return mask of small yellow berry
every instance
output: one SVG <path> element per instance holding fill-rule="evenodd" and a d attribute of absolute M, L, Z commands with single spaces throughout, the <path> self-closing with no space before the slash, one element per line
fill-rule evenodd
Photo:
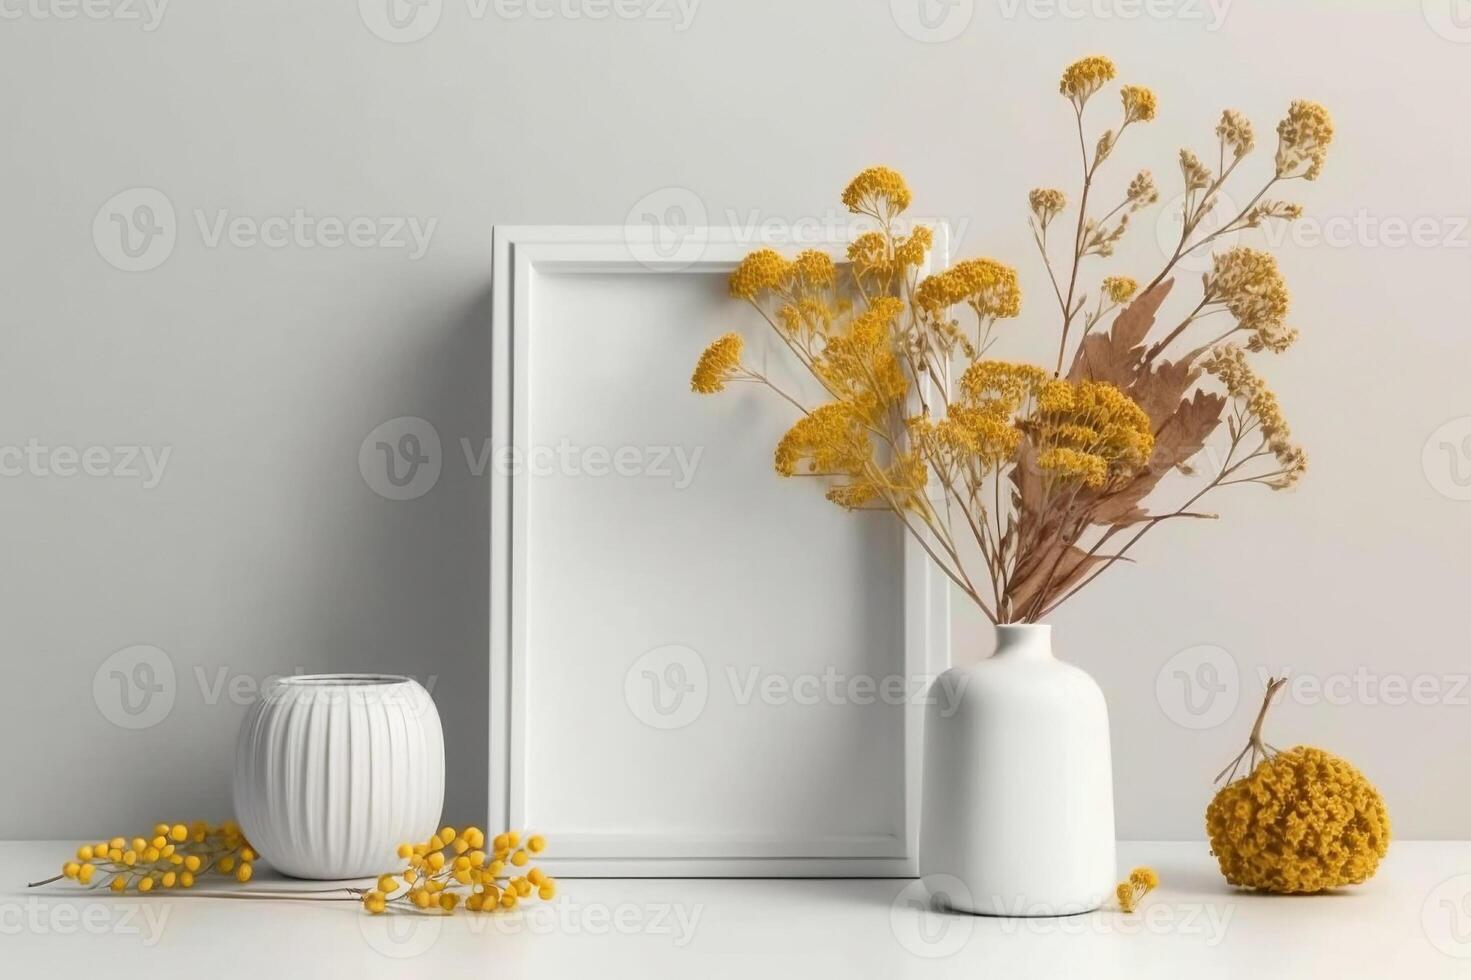
<path fill-rule="evenodd" d="M 398 889 L 398 882 L 392 875 L 381 875 L 377 882 L 377 889 L 385 894 L 391 894 Z"/>
<path fill-rule="evenodd" d="M 445 911 L 453 911 L 458 902 L 459 896 L 453 892 L 444 892 L 439 899 L 439 905 Z"/>
<path fill-rule="evenodd" d="M 463 835 L 472 848 L 481 848 L 484 844 L 484 833 L 479 828 L 471 826 L 467 828 L 463 831 Z"/>
<path fill-rule="evenodd" d="M 177 881 L 177 874 L 172 871 L 168 871 L 162 877 L 162 883 L 164 887 L 169 888 L 174 887 Z"/>
<path fill-rule="evenodd" d="M 63 867 L 63 874 L 68 878 L 76 878 L 80 871 L 80 865 L 76 862 L 67 862 Z"/>
<path fill-rule="evenodd" d="M 526 877 L 534 884 L 540 886 L 546 879 L 545 872 L 538 868 L 532 868 L 528 873 Z"/>
<path fill-rule="evenodd" d="M 501 894 L 500 905 L 504 908 L 510 909 L 515 907 L 518 900 L 516 895 L 512 890 L 507 890 Z"/>
<path fill-rule="evenodd" d="M 122 892 L 126 890 L 127 884 L 125 880 L 120 876 L 112 879 L 110 886 L 111 890 L 118 892 Z"/>
<path fill-rule="evenodd" d="M 545 848 L 546 844 L 545 838 L 541 835 L 533 835 L 527 840 L 527 845 L 531 852 L 535 853 L 539 853 Z"/>
<path fill-rule="evenodd" d="M 400 858 L 407 859 L 411 858 L 414 853 L 412 845 L 405 843 L 404 844 L 400 844 L 397 850 L 397 854 Z"/>
<path fill-rule="evenodd" d="M 158 861 L 161 855 L 158 848 L 149 846 L 143 853 L 143 857 L 146 862 L 151 863 Z"/>
<path fill-rule="evenodd" d="M 220 872 L 225 873 L 230 873 L 235 868 L 235 858 L 228 855 L 220 859 L 217 866 Z"/>
<path fill-rule="evenodd" d="M 428 841 L 426 850 L 431 851 L 439 850 L 444 847 L 446 842 L 436 833 Z"/>
<path fill-rule="evenodd" d="M 511 857 L 512 864 L 518 867 L 526 865 L 529 859 L 529 855 L 527 851 L 519 849 Z"/>
<path fill-rule="evenodd" d="M 196 855 L 189 855 L 184 858 L 184 867 L 191 872 L 197 872 L 201 866 L 201 859 Z"/>
<path fill-rule="evenodd" d="M 88 864 L 82 864 L 78 873 L 78 881 L 85 884 L 90 882 L 95 871 L 94 865 Z"/>
<path fill-rule="evenodd" d="M 426 890 L 415 891 L 412 897 L 413 904 L 422 909 L 428 908 L 433 900 L 431 894 Z"/>
<path fill-rule="evenodd" d="M 456 837 L 453 842 L 453 849 L 456 854 L 463 854 L 470 849 L 470 844 L 462 837 Z"/>
<path fill-rule="evenodd" d="M 444 826 L 439 832 L 438 836 L 446 845 L 453 841 L 456 836 L 456 832 L 454 828 L 450 826 Z"/>
<path fill-rule="evenodd" d="M 167 824 L 159 823 L 154 826 L 154 834 L 164 834 L 168 833 L 169 828 Z"/>
<path fill-rule="evenodd" d="M 157 849 L 161 849 L 166 846 L 168 842 L 166 837 L 162 835 L 157 835 L 149 843 L 150 846 Z"/>
<path fill-rule="evenodd" d="M 136 864 L 137 860 L 137 854 L 131 849 L 126 851 L 121 855 L 122 863 L 129 866 Z"/>
<path fill-rule="evenodd" d="M 541 899 L 545 901 L 551 900 L 556 895 L 555 882 L 549 879 L 538 888 L 538 894 Z"/>
<path fill-rule="evenodd" d="M 522 897 L 526 897 L 530 895 L 533 890 L 532 884 L 525 879 L 519 879 L 515 888 L 516 893 Z"/>
<path fill-rule="evenodd" d="M 188 836 L 188 829 L 182 824 L 175 824 L 168 832 L 169 836 L 175 842 L 182 842 L 186 840 Z"/>
<path fill-rule="evenodd" d="M 108 844 L 109 849 L 116 849 L 120 850 L 126 847 L 126 842 L 124 838 L 120 837 L 114 837 Z"/>
<path fill-rule="evenodd" d="M 174 844 L 170 843 L 160 849 L 160 855 L 167 857 L 172 857 L 175 855 L 176 847 Z"/>
<path fill-rule="evenodd" d="M 140 892 L 146 892 L 151 891 L 154 886 L 154 879 L 150 877 L 145 877 L 138 882 L 138 888 Z"/>
<path fill-rule="evenodd" d="M 514 847 L 519 843 L 520 837 L 519 833 L 515 831 L 508 831 L 506 834 L 508 847 Z"/>
<path fill-rule="evenodd" d="M 251 848 L 247 846 L 242 848 L 240 857 L 244 861 L 254 861 L 258 856 L 256 852 Z"/>
<path fill-rule="evenodd" d="M 431 868 L 435 871 L 440 870 L 445 863 L 445 858 L 442 852 L 436 851 L 429 855 L 428 862 Z"/>
<path fill-rule="evenodd" d="M 486 861 L 486 853 L 482 850 L 475 850 L 468 853 L 467 857 L 471 865 L 478 868 L 484 866 Z"/>
<path fill-rule="evenodd" d="M 472 894 L 466 898 L 465 906 L 468 911 L 478 912 L 482 908 L 484 897 L 479 894 Z"/>
<path fill-rule="evenodd" d="M 462 855 L 454 859 L 453 866 L 454 870 L 459 871 L 467 871 L 471 866 L 470 859 Z"/>
<path fill-rule="evenodd" d="M 495 860 L 490 863 L 489 870 L 492 876 L 499 877 L 504 871 L 504 862 L 500 860 Z"/>
<path fill-rule="evenodd" d="M 195 879 L 193 874 L 187 870 L 179 873 L 179 882 L 182 887 L 188 888 L 193 886 Z"/>
<path fill-rule="evenodd" d="M 123 851 L 117 848 L 109 848 L 107 855 L 108 859 L 114 862 L 118 862 L 122 860 Z"/>
<path fill-rule="evenodd" d="M 487 907 L 495 905 L 499 902 L 501 895 L 500 889 L 493 884 L 490 884 L 485 887 L 484 894 Z"/>
<path fill-rule="evenodd" d="M 76 855 L 79 860 L 84 862 L 92 859 L 93 853 L 93 848 L 89 845 L 83 845 L 78 848 Z"/>
<path fill-rule="evenodd" d="M 146 841 L 140 837 L 132 839 L 132 850 L 139 852 L 143 851 L 148 846 Z"/>
<path fill-rule="evenodd" d="M 496 836 L 493 840 L 493 849 L 498 851 L 507 849 L 510 845 L 510 838 L 508 834 L 503 833 Z"/>
<path fill-rule="evenodd" d="M 411 884 L 416 881 L 418 877 L 418 873 L 412 869 L 408 869 L 403 872 L 402 875 L 403 880 Z"/>
<path fill-rule="evenodd" d="M 253 874 L 253 866 L 249 863 L 242 863 L 236 871 L 235 876 L 237 880 L 242 883 L 248 882 L 251 878 Z"/>

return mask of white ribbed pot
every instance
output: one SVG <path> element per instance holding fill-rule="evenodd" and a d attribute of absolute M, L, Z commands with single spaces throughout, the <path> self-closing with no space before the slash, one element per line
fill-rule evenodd
<path fill-rule="evenodd" d="M 427 690 L 410 678 L 390 675 L 327 674 L 289 676 L 269 685 L 243 721 L 237 742 L 234 788 L 235 816 L 248 840 L 269 864 L 289 876 L 312 879 L 364 878 L 395 866 L 398 844 L 428 839 L 438 828 L 444 793 L 444 748 L 440 718 Z"/>
<path fill-rule="evenodd" d="M 1112 781 L 1107 707 L 1101 689 L 1085 671 L 1054 658 L 1048 625 L 998 625 L 995 655 L 973 665 L 945 671 L 932 687 L 926 714 L 919 871 L 932 895 L 956 910 L 989 915 L 1038 916 L 1073 914 L 1097 909 L 1111 893 L 1116 879 Z"/>

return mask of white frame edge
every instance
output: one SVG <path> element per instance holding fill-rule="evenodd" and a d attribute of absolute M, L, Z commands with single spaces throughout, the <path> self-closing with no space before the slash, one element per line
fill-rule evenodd
<path fill-rule="evenodd" d="M 663 835 L 654 842 L 638 834 L 559 835 L 541 865 L 554 874 L 569 877 L 917 877 L 924 706 L 910 701 L 904 712 L 904 824 L 902 834 L 836 838 L 819 834 L 759 839 L 770 851 L 760 858 L 730 853 L 734 845 L 751 845 L 752 839 Z M 520 445 L 527 393 L 514 387 L 526 364 L 525 346 L 515 343 L 530 327 L 528 304 L 531 266 L 549 264 L 563 272 L 648 273 L 731 271 L 749 250 L 764 245 L 794 251 L 792 243 L 727 228 L 685 229 L 703 242 L 692 259 L 681 246 L 674 258 L 661 258 L 654 237 L 658 230 L 616 226 L 496 226 L 493 230 L 491 396 L 491 437 L 494 445 Z M 519 827 L 524 818 L 524 731 L 513 709 L 523 688 L 524 617 L 517 614 L 517 569 L 524 565 L 526 545 L 515 516 L 526 492 L 525 474 L 496 473 L 490 485 L 489 708 L 489 830 Z M 911 677 L 936 675 L 949 666 L 950 584 L 911 536 L 904 536 L 904 671 Z M 929 268 L 943 268 L 948 262 L 948 227 L 936 223 Z M 819 243 L 800 243 L 840 257 L 856 229 Z M 676 857 L 666 853 L 671 843 L 681 850 Z"/>

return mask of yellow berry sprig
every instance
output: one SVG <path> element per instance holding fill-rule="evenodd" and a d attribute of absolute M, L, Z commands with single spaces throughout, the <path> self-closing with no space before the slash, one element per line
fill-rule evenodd
<path fill-rule="evenodd" d="M 495 836 L 487 849 L 485 833 L 472 826 L 458 832 L 447 825 L 423 844 L 401 844 L 397 854 L 408 862 L 405 869 L 380 876 L 374 888 L 361 895 L 365 910 L 376 915 L 394 907 L 437 914 L 450 914 L 462 906 L 469 911 L 486 912 L 514 909 L 520 900 L 535 897 L 548 901 L 556 895 L 555 881 L 537 867 L 527 867 L 532 855 L 545 849 L 545 839 L 539 835 L 523 836 L 512 830 Z"/>
<path fill-rule="evenodd" d="M 31 885 L 36 886 L 66 878 L 94 888 L 105 886 L 115 892 L 124 892 L 133 887 L 144 894 L 158 888 L 191 888 L 198 877 L 212 872 L 231 875 L 241 884 L 251 879 L 256 854 L 235 823 L 230 820 L 218 826 L 198 820 L 190 825 L 161 823 L 156 825 L 150 838 L 113 838 L 109 841 L 79 845 L 74 859 L 63 864 L 61 875 Z"/>
<path fill-rule="evenodd" d="M 1116 896 L 1122 911 L 1131 914 L 1138 906 L 1139 901 L 1147 894 L 1158 886 L 1159 881 L 1157 873 L 1153 869 L 1146 867 L 1132 869 L 1127 880 L 1116 886 Z"/>

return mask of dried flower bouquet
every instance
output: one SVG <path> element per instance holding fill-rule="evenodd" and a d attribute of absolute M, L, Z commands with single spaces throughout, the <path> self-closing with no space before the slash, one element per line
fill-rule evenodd
<path fill-rule="evenodd" d="M 1021 294 L 1015 269 L 989 258 L 969 259 L 922 279 L 919 274 L 933 243 L 928 227 L 898 228 L 912 195 L 900 174 L 880 166 L 863 171 L 842 193 L 846 208 L 878 226 L 855 239 L 841 270 L 827 254 L 809 250 L 789 259 L 768 248 L 751 253 L 730 276 L 730 293 L 756 308 L 794 361 L 821 385 L 825 400 L 810 406 L 743 359 L 743 337 L 729 332 L 705 349 L 691 378 L 693 391 L 710 394 L 742 381 L 769 387 L 801 414 L 774 450 L 777 473 L 823 478 L 829 499 L 843 508 L 894 513 L 945 573 L 994 623 L 1038 622 L 1121 559 L 1154 526 L 1176 518 L 1209 517 L 1195 506 L 1217 488 L 1250 483 L 1281 490 L 1299 480 L 1307 463 L 1249 355 L 1284 351 L 1297 336 L 1286 324 L 1289 295 L 1272 255 L 1239 246 L 1213 254 L 1194 308 L 1155 340 L 1153 327 L 1180 262 L 1237 231 L 1301 216 L 1301 206 L 1267 196 L 1287 181 L 1317 179 L 1333 134 L 1329 115 L 1315 102 L 1295 101 L 1280 124 L 1271 174 L 1237 214 L 1223 213 L 1223 187 L 1256 146 L 1251 123 L 1228 109 L 1215 129 L 1218 150 L 1214 168 L 1182 149 L 1181 235 L 1172 255 L 1142 290 L 1133 278 L 1108 274 L 1091 291 L 1082 282 L 1085 268 L 1111 256 L 1135 213 L 1159 201 L 1150 172 L 1139 171 L 1111 210 L 1096 207 L 1097 176 L 1130 127 L 1156 118 L 1157 97 L 1145 87 L 1122 86 L 1120 122 L 1090 141 L 1083 118 L 1090 102 L 1117 74 L 1109 59 L 1089 56 L 1066 68 L 1059 87 L 1075 113 L 1082 175 L 1075 219 L 1061 221 L 1069 206 L 1063 191 L 1044 187 L 1029 193 L 1031 226 L 1061 318 L 1053 369 L 986 358 L 998 322 L 1020 315 Z M 1171 469 L 1187 473 L 1209 437 L 1224 423 L 1229 439 L 1206 484 L 1178 506 L 1147 510 L 1144 503 Z"/>

